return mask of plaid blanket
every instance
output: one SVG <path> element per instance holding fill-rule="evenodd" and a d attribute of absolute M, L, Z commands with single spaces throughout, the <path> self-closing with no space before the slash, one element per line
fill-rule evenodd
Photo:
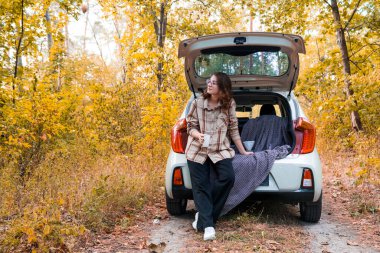
<path fill-rule="evenodd" d="M 279 117 L 272 115 L 264 115 L 254 119 L 250 119 L 243 127 L 242 131 L 241 136 L 242 141 L 255 140 L 253 151 L 257 152 L 269 149 L 273 149 L 278 146 L 287 145 L 291 145 L 292 141 L 288 128 L 288 117 Z"/>
<path fill-rule="evenodd" d="M 292 143 L 287 130 L 287 120 L 288 119 L 270 115 L 265 115 L 255 119 L 251 119 L 243 126 L 242 135 L 242 141 L 250 140 L 254 140 L 255 142 L 253 149 L 255 152 L 253 156 L 248 156 L 236 154 L 232 162 L 235 173 L 235 184 L 231 191 L 223 209 L 221 215 L 225 214 L 231 210 L 247 198 L 267 177 L 276 159 L 281 159 L 287 156 L 291 147 L 288 145 Z"/>

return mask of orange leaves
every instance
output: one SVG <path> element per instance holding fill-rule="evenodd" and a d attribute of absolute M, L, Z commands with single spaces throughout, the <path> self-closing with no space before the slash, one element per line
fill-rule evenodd
<path fill-rule="evenodd" d="M 31 228 L 26 228 L 24 232 L 27 236 L 27 240 L 29 244 L 33 243 L 37 241 L 37 238 L 33 229 Z"/>

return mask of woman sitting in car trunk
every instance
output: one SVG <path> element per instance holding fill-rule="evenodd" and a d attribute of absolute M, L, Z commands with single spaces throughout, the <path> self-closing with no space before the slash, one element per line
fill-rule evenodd
<path fill-rule="evenodd" d="M 232 159 L 236 153 L 230 146 L 229 136 L 233 141 L 241 155 L 250 155 L 254 154 L 245 150 L 241 141 L 238 129 L 238 123 L 235 110 L 236 104 L 231 94 L 231 80 L 225 73 L 218 72 L 213 74 L 207 82 L 207 89 L 200 98 L 195 99 L 191 105 L 189 113 L 186 118 L 188 123 L 187 130 L 189 135 L 186 150 L 186 156 L 189 168 L 195 205 L 197 210 L 193 224 L 193 228 L 198 231 L 204 230 L 204 240 L 215 240 L 215 224 L 221 212 L 230 191 L 233 186 L 235 177 L 232 165 Z M 216 177 L 212 181 L 210 178 L 210 171 L 212 167 L 214 169 Z"/>

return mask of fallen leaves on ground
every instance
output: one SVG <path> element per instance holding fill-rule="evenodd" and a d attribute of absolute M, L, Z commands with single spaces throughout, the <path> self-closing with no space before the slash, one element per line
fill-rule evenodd
<path fill-rule="evenodd" d="M 380 232 L 376 233 L 380 224 L 380 188 L 369 184 L 356 185 L 354 177 L 350 176 L 349 170 L 355 162 L 355 157 L 345 154 L 341 156 L 335 154 L 331 157 L 327 157 L 322 155 L 324 183 L 324 197 L 323 210 L 329 215 L 329 219 L 345 224 L 356 231 L 358 241 L 375 249 L 380 250 Z M 351 241 L 349 242 L 355 244 L 355 242 Z M 353 245 L 347 243 L 348 245 L 357 246 Z"/>
<path fill-rule="evenodd" d="M 347 241 L 347 245 L 354 246 L 358 246 L 360 245 L 356 242 L 352 241 Z"/>

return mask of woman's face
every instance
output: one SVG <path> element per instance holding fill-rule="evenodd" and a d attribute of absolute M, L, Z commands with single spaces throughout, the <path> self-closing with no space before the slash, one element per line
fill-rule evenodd
<path fill-rule="evenodd" d="M 217 84 L 217 80 L 216 76 L 212 75 L 214 76 L 211 76 L 211 78 L 207 80 L 207 93 L 211 95 L 219 95 L 220 90 L 219 89 L 218 85 Z"/>

